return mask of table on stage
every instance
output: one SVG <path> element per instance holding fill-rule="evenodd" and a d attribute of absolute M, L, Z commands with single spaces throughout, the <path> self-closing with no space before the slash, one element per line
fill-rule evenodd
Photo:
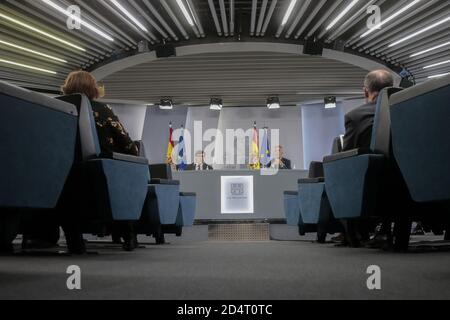
<path fill-rule="evenodd" d="M 261 220 L 276 221 L 285 219 L 284 208 L 284 191 L 296 191 L 298 187 L 298 179 L 307 177 L 309 171 L 303 170 L 281 170 L 274 175 L 263 175 L 260 171 L 242 170 L 217 170 L 212 171 L 184 171 L 174 172 L 173 178 L 180 181 L 180 188 L 182 192 L 196 192 L 197 198 L 196 221 L 231 220 Z"/>

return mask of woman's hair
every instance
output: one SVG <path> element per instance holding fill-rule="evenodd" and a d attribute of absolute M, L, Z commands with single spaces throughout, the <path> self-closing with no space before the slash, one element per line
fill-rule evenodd
<path fill-rule="evenodd" d="M 83 71 L 75 71 L 70 73 L 66 79 L 64 84 L 61 88 L 62 92 L 66 95 L 73 94 L 85 94 L 90 100 L 94 100 L 104 96 L 104 88 L 98 85 L 96 80 L 89 72 Z"/>

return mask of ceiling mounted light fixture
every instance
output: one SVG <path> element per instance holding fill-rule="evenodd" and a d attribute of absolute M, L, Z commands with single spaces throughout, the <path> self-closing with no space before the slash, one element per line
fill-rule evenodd
<path fill-rule="evenodd" d="M 160 102 L 159 107 L 162 110 L 172 110 L 173 108 L 173 102 L 171 98 L 162 98 Z"/>
<path fill-rule="evenodd" d="M 427 69 L 432 68 L 443 65 L 448 64 L 450 64 L 450 60 L 446 60 L 448 61 L 444 61 L 430 65 L 423 67 L 423 69 Z"/>
<path fill-rule="evenodd" d="M 429 76 L 428 79 L 440 78 L 445 76 L 450 75 L 450 72 L 446 73 L 440 74 Z"/>
<path fill-rule="evenodd" d="M 223 106 L 223 102 L 222 99 L 218 98 L 211 98 L 210 105 L 210 109 L 213 110 L 218 111 L 222 110 Z"/>
<path fill-rule="evenodd" d="M 324 99 L 325 109 L 334 109 L 338 106 L 337 105 L 336 97 L 332 96 L 328 97 L 325 97 Z"/>
<path fill-rule="evenodd" d="M 267 100 L 267 105 L 268 109 L 279 109 L 281 108 L 280 99 L 276 96 L 272 96 L 274 97 L 269 97 Z"/>

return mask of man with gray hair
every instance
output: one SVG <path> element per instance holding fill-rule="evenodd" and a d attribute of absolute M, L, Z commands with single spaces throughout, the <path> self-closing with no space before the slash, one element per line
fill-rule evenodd
<path fill-rule="evenodd" d="M 375 113 L 376 104 L 378 96 L 381 90 L 387 87 L 392 87 L 394 84 L 394 79 L 391 73 L 385 70 L 376 70 L 369 73 L 366 77 L 364 83 L 364 93 L 366 100 L 366 104 L 355 109 L 345 116 L 345 121 L 346 133 L 344 139 L 344 151 L 361 148 L 369 148 L 370 145 Z"/>

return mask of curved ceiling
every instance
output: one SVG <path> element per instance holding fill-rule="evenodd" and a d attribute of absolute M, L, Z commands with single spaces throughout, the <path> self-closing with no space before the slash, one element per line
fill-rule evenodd
<path fill-rule="evenodd" d="M 137 53 L 141 41 L 147 41 L 151 49 L 160 43 L 173 43 L 177 46 L 202 43 L 244 41 L 264 41 L 301 44 L 305 39 L 316 39 L 329 48 L 333 48 L 375 59 L 390 66 L 404 66 L 420 81 L 437 74 L 450 72 L 450 1 L 444 0 L 203 0 L 1 0 L 0 5 L 0 78 L 26 87 L 45 90 L 57 90 L 68 72 L 77 68 L 92 70 L 106 63 Z M 84 25 L 79 29 L 69 30 L 64 9 L 70 5 L 77 5 L 81 10 L 81 19 Z M 366 23 L 368 18 L 367 10 L 370 5 L 379 5 L 383 27 L 369 31 Z M 199 58 L 191 57 L 173 60 L 175 66 L 168 66 L 167 62 L 145 65 L 146 69 L 165 65 L 174 75 L 177 66 Z M 115 87 L 118 77 L 113 75 L 109 81 L 111 95 L 116 95 Z M 275 61 L 277 55 L 255 54 L 256 59 Z M 290 57 L 282 57 L 282 68 L 288 66 Z M 180 2 L 188 14 L 188 18 L 182 13 Z M 302 69 L 309 58 L 301 58 Z M 347 90 L 352 90 L 356 82 L 349 83 Z M 216 69 L 226 68 L 222 61 Z M 248 55 L 243 54 L 239 59 L 248 59 Z M 330 91 L 335 87 L 328 83 Z M 145 82 L 149 79 L 139 78 Z M 332 62 L 324 60 L 324 64 Z"/>
<path fill-rule="evenodd" d="M 225 106 L 260 106 L 265 104 L 268 97 L 275 95 L 279 97 L 283 105 L 294 105 L 299 102 L 322 98 L 326 95 L 332 95 L 340 97 L 361 96 L 362 90 L 362 81 L 367 71 L 361 68 L 348 64 L 321 57 L 280 53 L 252 52 L 240 52 L 238 53 L 217 53 L 201 54 L 165 59 L 159 59 L 152 62 L 140 64 L 115 73 L 103 80 L 107 90 L 106 99 L 113 100 L 117 99 L 134 100 L 156 103 L 163 97 L 169 97 L 177 104 L 200 106 L 208 105 L 211 97 L 221 97 Z"/>

